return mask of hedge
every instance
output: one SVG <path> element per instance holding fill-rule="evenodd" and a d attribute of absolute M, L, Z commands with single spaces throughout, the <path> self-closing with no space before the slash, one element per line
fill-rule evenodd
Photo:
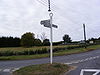
<path fill-rule="evenodd" d="M 8 50 L 0 51 L 0 56 L 12 56 L 17 55 L 15 56 L 20 55 L 29 55 L 42 54 L 49 53 L 50 51 L 50 49 L 46 48 L 41 48 L 43 49 L 31 50 L 33 49 L 27 50 L 18 51 Z M 57 47 L 53 48 L 53 52 L 56 52 L 62 50 L 68 50 L 77 48 L 81 48 L 85 46 L 83 45 L 78 45 L 80 46 L 76 46 L 62 47 Z"/>

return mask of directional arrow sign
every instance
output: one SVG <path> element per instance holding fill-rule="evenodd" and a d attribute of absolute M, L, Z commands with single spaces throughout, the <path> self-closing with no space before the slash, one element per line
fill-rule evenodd
<path fill-rule="evenodd" d="M 52 23 L 52 27 L 57 28 L 58 28 L 58 26 L 53 24 Z"/>
<path fill-rule="evenodd" d="M 41 25 L 45 25 L 43 26 L 46 27 L 51 28 L 50 21 L 51 20 L 44 20 L 40 22 Z M 53 24 L 52 23 L 52 27 L 57 28 L 58 28 L 58 26 Z"/>

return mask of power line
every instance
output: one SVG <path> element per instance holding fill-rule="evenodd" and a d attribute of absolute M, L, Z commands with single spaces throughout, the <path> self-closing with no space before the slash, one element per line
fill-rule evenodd
<path fill-rule="evenodd" d="M 51 8 L 55 13 L 64 18 L 66 17 L 70 18 L 67 16 L 63 16 L 62 14 L 64 13 L 61 14 L 60 12 L 59 14 L 55 11 L 57 7 L 58 12 L 59 11 L 63 11 L 61 9 L 56 6 L 53 2 L 54 1 L 50 1 L 52 2 L 52 8 Z M 39 1 L 41 0 L 37 0 L 39 3 L 47 7 L 46 3 L 47 5 L 47 2 L 43 0 Z M 73 19 L 66 19 L 72 22 L 70 23 L 73 23 L 75 26 L 77 23 L 77 25 L 79 24 L 74 21 L 74 22 L 71 20 Z M 81 29 L 74 29 L 78 31 Z M 55 9 L 55 10 L 54 11 L 54 9 Z"/>
<path fill-rule="evenodd" d="M 66 17 L 61 15 L 66 13 L 60 13 L 56 12 L 56 10 L 61 11 L 63 11 L 55 5 L 53 1 L 51 1 L 52 8 L 50 9 L 53 10 L 56 14 L 60 14 L 58 15 L 64 18 Z M 46 3 L 47 5 L 47 1 L 45 0 L 40 0 L 42 1 L 38 0 L 38 2 L 47 7 Z M 74 20 L 73 22 L 71 18 L 68 17 L 70 16 L 65 16 L 70 19 L 66 19 L 72 22 L 73 24 L 77 24 Z M 76 10 L 70 10 L 70 11 L 75 13 Z M 68 9 L 70 9 L 69 7 Z M 78 13 L 79 13 L 79 12 L 78 11 Z M 81 13 L 80 12 L 80 14 L 81 14 Z M 85 18 L 86 18 L 86 17 L 85 16 Z"/>
<path fill-rule="evenodd" d="M 39 0 L 35 0 L 37 1 L 41 4 L 47 7 L 48 6 Z"/>

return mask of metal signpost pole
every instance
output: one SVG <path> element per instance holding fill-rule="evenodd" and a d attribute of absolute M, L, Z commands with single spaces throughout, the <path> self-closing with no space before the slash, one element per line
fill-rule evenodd
<path fill-rule="evenodd" d="M 53 59 L 53 50 L 52 46 L 53 46 L 52 42 L 53 38 L 51 37 L 53 37 L 52 33 L 53 35 L 52 30 L 52 21 L 53 13 L 51 13 L 49 14 L 50 18 L 50 62 L 52 65 Z"/>

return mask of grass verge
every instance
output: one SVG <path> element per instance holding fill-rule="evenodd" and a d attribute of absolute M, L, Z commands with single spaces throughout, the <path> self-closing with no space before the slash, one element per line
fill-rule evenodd
<path fill-rule="evenodd" d="M 89 47 L 85 49 L 86 48 L 79 48 L 67 50 L 58 51 L 54 53 L 54 56 L 57 56 L 66 55 L 80 53 L 90 51 L 97 49 L 100 49 L 100 45 L 91 45 L 93 46 L 89 46 Z M 0 57 L 0 60 L 22 60 L 31 59 L 35 59 L 40 58 L 49 57 L 49 54 L 39 54 L 35 55 L 27 55 L 13 56 L 4 56 Z"/>
<path fill-rule="evenodd" d="M 70 66 L 63 64 L 58 63 L 54 63 L 52 64 L 48 64 L 34 65 L 25 67 L 18 70 L 14 72 L 13 71 L 13 75 L 62 75 L 66 72 L 70 70 Z"/>

